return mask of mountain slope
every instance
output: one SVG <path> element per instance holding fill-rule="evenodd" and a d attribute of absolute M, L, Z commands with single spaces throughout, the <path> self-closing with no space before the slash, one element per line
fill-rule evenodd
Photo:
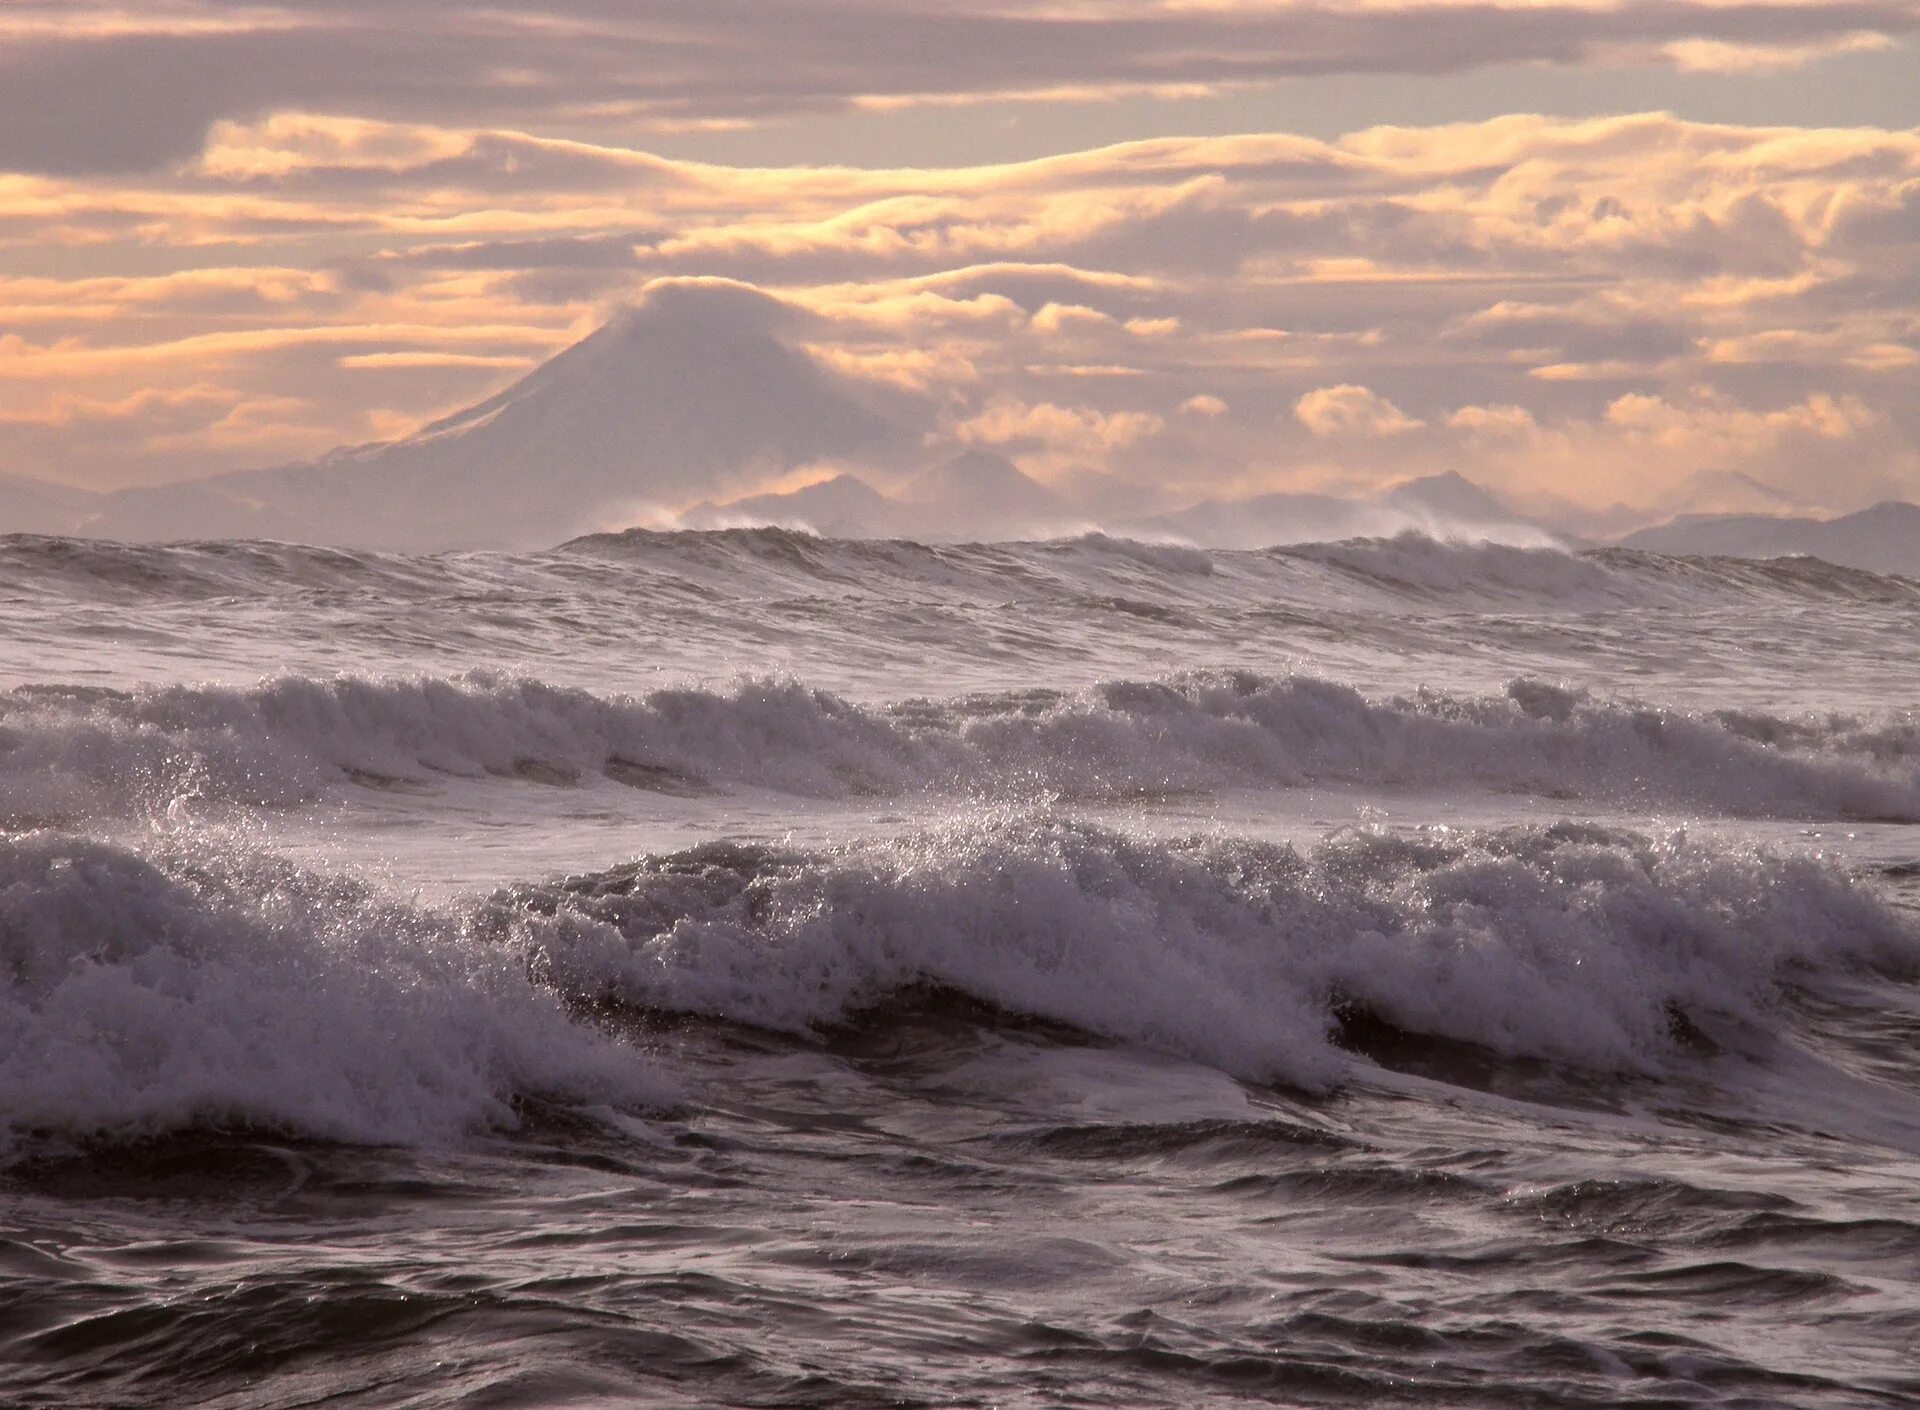
<path fill-rule="evenodd" d="M 884 456 L 915 439 L 868 403 L 861 387 L 826 370 L 787 341 L 799 313 L 765 295 L 720 281 L 677 281 L 652 286 L 641 301 L 507 389 L 399 441 L 334 452 L 318 461 L 107 498 L 86 526 L 92 532 L 143 539 L 267 534 L 374 547 L 424 548 L 538 544 L 713 492 L 749 485 L 825 456 Z"/>
<path fill-rule="evenodd" d="M 1889 500 L 1833 520 L 1762 515 L 1688 515 L 1621 539 L 1622 547 L 1667 554 L 1754 557 L 1809 556 L 1847 567 L 1920 578 L 1920 505 Z"/>
<path fill-rule="evenodd" d="M 1003 456 L 974 449 L 888 478 L 899 487 L 896 494 L 885 494 L 852 474 L 841 474 L 791 492 L 756 495 L 720 503 L 704 503 L 676 517 L 681 524 L 691 528 L 760 525 L 807 528 L 832 537 L 900 537 L 932 542 L 1043 537 L 1065 531 L 1084 518 Z"/>
<path fill-rule="evenodd" d="M 93 493 L 27 477 L 0 473 L 0 533 L 30 533 L 53 534 L 68 532 L 97 497 Z"/>
<path fill-rule="evenodd" d="M 1402 482 L 1391 487 L 1379 496 L 1379 502 L 1418 515 L 1428 515 L 1440 523 L 1454 526 L 1507 524 L 1518 518 L 1498 497 L 1454 470 Z"/>
<path fill-rule="evenodd" d="M 1371 500 L 1305 493 L 1272 493 L 1239 500 L 1205 500 L 1181 510 L 1136 522 L 1130 528 L 1155 534 L 1171 534 L 1204 545 L 1228 548 L 1258 548 L 1278 544 L 1388 536 L 1413 529 L 1438 536 L 1458 535 L 1522 542 L 1548 542 L 1553 535 L 1510 510 L 1491 493 L 1457 473 L 1450 472 L 1396 484 Z"/>
<path fill-rule="evenodd" d="M 847 538 L 893 536 L 900 506 L 855 476 L 843 473 L 792 491 L 749 496 L 720 503 L 704 502 L 674 517 L 679 525 L 693 530 L 767 526 L 800 529 L 825 536 Z"/>

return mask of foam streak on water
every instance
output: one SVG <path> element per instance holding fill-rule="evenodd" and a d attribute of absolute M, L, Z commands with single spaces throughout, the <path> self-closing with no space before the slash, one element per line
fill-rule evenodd
<path fill-rule="evenodd" d="M 595 537 L 535 555 L 378 556 L 255 543 L 146 547 L 17 537 L 0 546 L 0 1401 L 42 1405 L 1906 1405 L 1920 1400 L 1920 1228 L 1911 1197 L 1920 1168 L 1920 736 L 1910 661 L 1920 586 L 1800 560 L 1767 564 L 1389 540 L 1231 554 L 1108 539 L 942 547 L 733 532 Z"/>

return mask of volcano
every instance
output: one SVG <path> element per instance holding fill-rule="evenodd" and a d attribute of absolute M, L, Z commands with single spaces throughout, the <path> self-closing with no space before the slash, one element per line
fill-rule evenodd
<path fill-rule="evenodd" d="M 588 529 L 612 526 L 657 508 L 748 489 L 779 474 L 824 458 L 893 458 L 918 445 L 919 431 L 874 388 L 825 369 L 795 343 L 807 315 L 771 297 L 726 281 L 698 280 L 653 284 L 639 302 L 503 391 L 395 441 L 338 450 L 316 461 L 104 496 L 84 525 L 85 532 L 127 539 L 262 537 L 407 550 L 548 544 Z"/>

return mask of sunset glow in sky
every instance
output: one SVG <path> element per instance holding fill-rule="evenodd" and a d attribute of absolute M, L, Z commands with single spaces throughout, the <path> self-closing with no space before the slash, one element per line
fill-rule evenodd
<path fill-rule="evenodd" d="M 840 372 L 894 384 L 927 404 L 941 439 L 1004 451 L 1043 481 L 1107 469 L 1150 496 L 1368 487 L 1410 475 L 1458 469 L 1525 502 L 1738 509 L 1749 494 L 1838 512 L 1920 487 L 1920 2 L 1354 0 L 812 0 L 557 0 L 532 6 L 417 0 L 301 0 L 253 6 L 197 0 L 17 0 L 0 9 L 0 471 L 97 488 L 156 483 L 308 458 L 338 445 L 394 437 L 502 387 L 662 277 L 738 280 L 797 306 L 791 335 Z"/>

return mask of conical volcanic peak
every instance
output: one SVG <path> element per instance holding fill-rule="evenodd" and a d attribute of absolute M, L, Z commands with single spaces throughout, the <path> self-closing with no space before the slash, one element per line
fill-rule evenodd
<path fill-rule="evenodd" d="M 798 398 L 828 391 L 829 376 L 782 341 L 799 323 L 798 311 L 749 287 L 718 280 L 675 280 L 651 285 L 639 303 L 616 311 L 601 327 L 496 395 L 424 427 L 412 440 L 423 441 L 470 434 L 488 427 L 545 435 L 554 429 L 548 421 L 577 418 L 618 428 L 660 420 L 663 414 L 692 422 L 703 408 L 761 409 L 741 430 L 777 441 L 781 428 L 756 428 L 751 422 L 771 420 L 765 397 L 774 396 L 785 410 L 806 413 Z"/>
<path fill-rule="evenodd" d="M 745 286 L 714 280 L 682 280 L 650 285 L 642 300 L 506 389 L 398 441 L 341 451 L 312 463 L 197 482 L 179 495 L 180 514 L 169 513 L 167 492 L 149 492 L 123 516 L 110 499 L 92 527 L 99 532 L 153 538 L 244 533 L 267 509 L 315 541 L 404 548 L 534 544 L 703 498 L 723 498 L 819 458 L 880 456 L 916 442 L 917 433 L 876 410 L 865 387 L 824 368 L 790 342 L 807 315 Z"/>

